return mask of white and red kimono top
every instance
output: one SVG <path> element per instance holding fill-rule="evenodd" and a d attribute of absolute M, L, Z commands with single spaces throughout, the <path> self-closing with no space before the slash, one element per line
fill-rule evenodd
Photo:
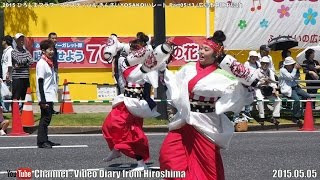
<path fill-rule="evenodd" d="M 142 73 L 140 69 L 141 65 L 141 64 L 133 66 L 127 66 L 124 60 L 126 58 L 120 57 L 119 62 L 121 66 L 120 73 L 119 72 L 120 77 L 118 78 L 123 78 L 126 84 L 126 87 L 143 87 L 146 82 L 151 84 L 154 88 L 158 88 L 158 74 L 156 71 L 152 71 L 148 73 Z M 145 118 L 156 117 L 160 115 L 156 110 L 156 107 L 151 110 L 148 104 L 144 99 L 140 99 L 136 98 L 126 97 L 122 94 L 120 94 L 120 95 L 114 98 L 112 106 L 114 107 L 121 102 L 124 102 L 129 111 L 129 112 L 138 117 Z"/>
<path fill-rule="evenodd" d="M 175 74 L 167 70 L 165 73 L 165 82 L 168 89 L 167 94 L 168 99 L 173 100 L 170 102 L 177 110 L 177 112 L 169 124 L 169 130 L 174 130 L 180 128 L 187 123 L 195 127 L 197 131 L 206 137 L 221 148 L 227 148 L 234 131 L 234 125 L 224 113 L 229 111 L 240 112 L 244 106 L 253 103 L 253 94 L 237 80 L 234 76 L 223 70 L 214 68 L 207 72 L 200 78 L 193 78 L 201 73 L 199 70 L 199 63 L 192 62 L 185 65 Z M 189 98 L 197 99 L 201 99 L 212 104 L 215 109 L 213 112 L 205 113 L 191 111 Z"/>

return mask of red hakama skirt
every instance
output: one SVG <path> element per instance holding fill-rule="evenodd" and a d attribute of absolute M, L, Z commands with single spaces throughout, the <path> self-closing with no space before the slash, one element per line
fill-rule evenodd
<path fill-rule="evenodd" d="M 102 127 L 103 135 L 107 142 L 110 150 L 115 149 L 119 151 L 127 156 L 135 159 L 137 155 L 141 156 L 145 162 L 150 158 L 149 151 L 148 140 L 143 130 L 143 119 L 135 116 L 130 113 L 123 102 L 115 107 L 111 111 L 106 118 Z"/>
<path fill-rule="evenodd" d="M 180 179 L 187 180 L 225 180 L 223 164 L 220 152 L 220 148 L 210 141 L 196 130 L 193 126 L 187 124 L 181 128 L 173 131 L 169 132 L 164 141 L 161 148 L 159 158 L 161 171 L 167 170 L 178 171 L 186 171 L 186 178 L 168 178 L 171 180 L 176 180 Z"/>

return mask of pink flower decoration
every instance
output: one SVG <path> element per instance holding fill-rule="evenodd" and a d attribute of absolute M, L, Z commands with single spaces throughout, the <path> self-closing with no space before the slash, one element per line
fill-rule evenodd
<path fill-rule="evenodd" d="M 290 16 L 289 9 L 291 9 L 287 6 L 283 5 L 281 5 L 281 8 L 276 11 L 280 14 L 280 18 L 283 18 L 284 16 L 289 17 Z"/>

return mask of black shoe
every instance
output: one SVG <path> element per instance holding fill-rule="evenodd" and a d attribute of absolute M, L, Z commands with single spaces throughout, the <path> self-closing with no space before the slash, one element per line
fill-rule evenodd
<path fill-rule="evenodd" d="M 303 124 L 299 118 L 293 118 L 293 122 L 296 123 L 299 128 L 302 128 L 303 126 Z"/>
<path fill-rule="evenodd" d="M 52 146 L 58 146 L 62 144 L 59 143 L 55 143 L 50 141 L 46 142 L 48 143 Z"/>
<path fill-rule="evenodd" d="M 264 121 L 266 121 L 266 119 L 264 118 L 259 118 L 255 120 L 262 126 L 264 126 Z"/>
<path fill-rule="evenodd" d="M 303 123 L 299 120 L 297 121 L 296 122 L 296 123 L 300 129 L 303 127 Z"/>
<path fill-rule="evenodd" d="M 279 125 L 280 123 L 276 118 L 272 117 L 271 119 L 271 123 L 273 123 L 278 131 L 279 128 Z"/>
<path fill-rule="evenodd" d="M 56 115 L 59 114 L 61 113 L 59 112 L 58 112 L 54 110 L 53 109 L 52 114 Z"/>
<path fill-rule="evenodd" d="M 38 148 L 52 149 L 51 148 L 53 147 L 47 142 L 45 142 L 41 144 L 38 144 Z"/>

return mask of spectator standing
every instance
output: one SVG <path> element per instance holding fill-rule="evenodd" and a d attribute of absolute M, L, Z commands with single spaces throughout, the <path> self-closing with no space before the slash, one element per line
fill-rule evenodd
<path fill-rule="evenodd" d="M 11 56 L 13 49 L 12 47 L 13 39 L 11 36 L 7 35 L 2 38 L 2 46 L 4 50 L 3 53 L 1 60 L 2 72 L 2 78 L 3 82 L 7 85 L 10 91 L 12 91 L 12 87 L 11 89 L 12 83 L 12 56 Z M 9 111 L 10 103 L 6 103 L 2 102 L 3 112 L 7 112 Z M 11 97 L 2 97 L 4 101 L 5 100 L 11 99 Z"/>
<path fill-rule="evenodd" d="M 40 46 L 42 53 L 41 59 L 37 62 L 36 69 L 36 80 L 37 96 L 39 103 L 41 111 L 41 116 L 38 131 L 37 142 L 38 148 L 52 148 L 52 146 L 60 145 L 60 144 L 52 142 L 48 140 L 48 127 L 51 121 L 52 116 L 53 102 L 57 101 L 56 90 L 56 82 L 53 63 L 52 58 L 54 54 L 54 43 L 50 40 L 45 40 L 40 43 Z"/>
<path fill-rule="evenodd" d="M 26 95 L 27 88 L 30 86 L 29 77 L 29 68 L 30 66 L 33 62 L 32 57 L 29 51 L 26 50 L 24 46 L 25 44 L 25 36 L 21 33 L 17 33 L 15 36 L 16 47 L 12 52 L 11 54 L 12 58 L 12 68 L 13 66 L 12 75 L 12 98 L 15 99 L 19 100 L 20 99 L 24 100 Z"/>
<path fill-rule="evenodd" d="M 53 41 L 54 45 L 55 45 L 54 48 L 54 54 L 52 58 L 54 70 L 56 80 L 57 84 L 56 83 L 57 93 L 58 91 L 59 78 L 58 73 L 58 52 L 56 47 L 55 47 L 57 42 L 57 38 L 58 38 L 56 33 L 55 32 L 51 32 L 50 34 L 49 32 L 48 39 L 52 41 Z M 59 112 L 55 111 L 53 107 L 52 111 L 53 109 L 53 114 L 59 114 Z"/>
<path fill-rule="evenodd" d="M 56 47 L 55 47 L 57 42 L 57 38 L 58 38 L 56 33 L 55 32 L 51 32 L 50 34 L 49 32 L 48 39 L 52 41 L 53 41 L 55 46 L 54 47 L 54 54 L 52 58 L 54 69 L 55 72 L 58 77 L 58 53 Z"/>

